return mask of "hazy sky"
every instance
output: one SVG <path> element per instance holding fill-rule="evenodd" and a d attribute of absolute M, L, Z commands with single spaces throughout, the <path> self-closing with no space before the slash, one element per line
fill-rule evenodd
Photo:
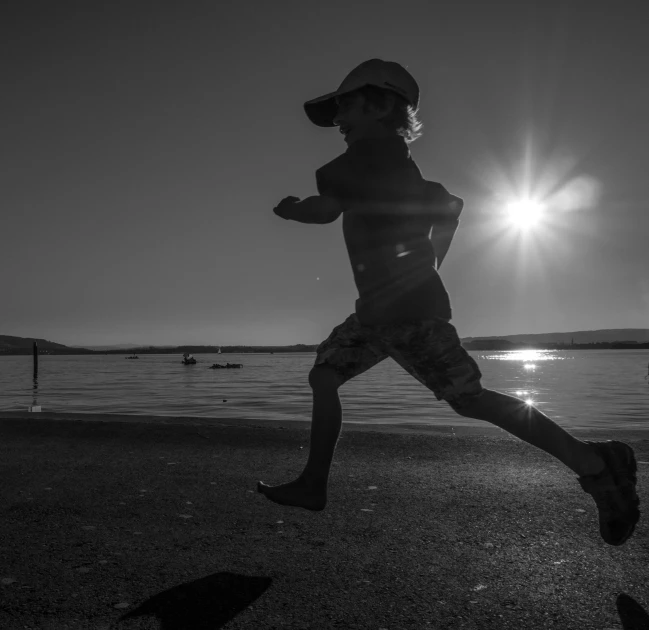
<path fill-rule="evenodd" d="M 649 39 L 646 35 L 649 5 L 645 0 L 524 1 L 316 1 L 40 2 L 4 0 L 0 13 L 2 78 L 0 144 L 0 334 L 45 338 L 63 344 L 317 344 L 352 312 L 357 295 L 342 235 L 342 220 L 323 226 L 283 221 L 271 212 L 282 197 L 316 195 L 314 171 L 347 149 L 338 130 L 313 127 L 304 114 L 303 102 L 335 89 L 352 67 L 373 56 L 404 64 L 420 84 L 424 134 L 410 149 L 424 176 L 466 199 L 461 224 L 441 272 L 452 301 L 455 325 L 461 337 L 606 328 L 649 327 Z M 546 200 L 545 224 L 522 234 L 502 219 L 505 203 L 527 189 Z"/>

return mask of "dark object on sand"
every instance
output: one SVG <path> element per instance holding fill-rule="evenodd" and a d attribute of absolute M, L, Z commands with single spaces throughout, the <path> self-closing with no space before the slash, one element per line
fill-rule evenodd
<path fill-rule="evenodd" d="M 211 367 L 210 365 L 210 369 L 220 369 L 237 368 L 241 368 L 244 366 L 241 364 L 233 364 L 227 363 L 226 365 L 222 365 L 214 363 Z"/>
<path fill-rule="evenodd" d="M 177 628 L 214 629 L 222 628 L 238 615 L 253 604 L 271 585 L 272 578 L 264 576 L 250 576 L 226 572 L 219 572 L 191 582 L 187 582 L 158 593 L 143 602 L 136 608 L 123 615 L 119 621 L 144 616 L 156 617 L 159 621 L 161 628 L 172 630 Z"/>

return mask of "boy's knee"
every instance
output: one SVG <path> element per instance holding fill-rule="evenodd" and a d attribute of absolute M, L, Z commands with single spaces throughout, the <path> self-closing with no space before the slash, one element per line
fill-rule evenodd
<path fill-rule="evenodd" d="M 322 365 L 314 366 L 309 373 L 308 380 L 312 389 L 329 389 L 333 388 L 336 389 L 343 384 L 343 377 L 336 371 L 334 367 L 323 363 Z"/>
<path fill-rule="evenodd" d="M 474 417 L 475 411 L 479 407 L 480 403 L 481 392 L 476 394 L 467 394 L 455 396 L 451 398 L 447 398 L 446 401 L 457 414 L 466 417 Z"/>

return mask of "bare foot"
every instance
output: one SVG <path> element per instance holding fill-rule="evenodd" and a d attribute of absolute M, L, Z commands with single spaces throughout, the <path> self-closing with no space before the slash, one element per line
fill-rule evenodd
<path fill-rule="evenodd" d="M 320 511 L 324 509 L 327 502 L 326 487 L 318 486 L 309 483 L 300 477 L 292 482 L 276 486 L 268 486 L 262 482 L 258 482 L 257 490 L 273 502 L 283 505 L 299 507 L 314 511 Z"/>

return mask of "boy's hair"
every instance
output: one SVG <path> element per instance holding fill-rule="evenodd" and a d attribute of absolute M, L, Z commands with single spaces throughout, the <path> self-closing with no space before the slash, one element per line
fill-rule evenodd
<path fill-rule="evenodd" d="M 397 134 L 402 136 L 409 145 L 423 135 L 422 129 L 423 125 L 417 117 L 418 110 L 412 107 L 405 98 L 395 92 L 390 91 L 373 85 L 367 85 L 359 88 L 358 92 L 363 95 L 365 101 L 363 107 L 365 112 L 367 109 L 367 105 L 371 104 L 379 108 L 385 107 L 388 91 L 395 97 L 395 102 L 392 111 L 387 117 L 382 120 L 383 124 L 396 131 Z"/>

